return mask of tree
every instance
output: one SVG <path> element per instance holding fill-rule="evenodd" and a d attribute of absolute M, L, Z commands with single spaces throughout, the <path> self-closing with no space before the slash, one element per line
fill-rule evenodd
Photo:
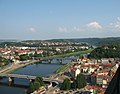
<path fill-rule="evenodd" d="M 78 89 L 85 87 L 86 86 L 86 82 L 85 78 L 83 74 L 79 74 L 79 76 L 78 74 L 76 80 L 77 84 L 77 88 L 80 88 Z"/>
<path fill-rule="evenodd" d="M 65 90 L 69 90 L 71 88 L 71 84 L 70 79 L 66 78 L 63 82 L 62 85 L 62 89 Z"/>
<path fill-rule="evenodd" d="M 44 83 L 42 77 L 36 77 L 36 78 L 34 82 L 31 82 L 30 86 L 27 91 L 28 94 L 29 94 L 35 91 L 36 90 L 38 90 L 42 85 L 43 87 Z"/>
<path fill-rule="evenodd" d="M 26 54 L 24 55 L 20 55 L 20 59 L 21 61 L 28 60 L 31 58 Z"/>
<path fill-rule="evenodd" d="M 43 78 L 41 77 L 36 77 L 35 81 L 40 83 L 40 86 L 43 86 L 44 85 Z"/>
<path fill-rule="evenodd" d="M 29 89 L 28 87 L 27 93 L 29 94 L 35 91 L 35 88 L 34 83 L 31 83 Z"/>
<path fill-rule="evenodd" d="M 95 58 L 99 59 L 104 58 L 120 58 L 120 44 L 114 44 L 110 45 L 106 45 L 99 47 L 98 47 L 91 52 L 89 56 L 91 58 Z"/>
<path fill-rule="evenodd" d="M 9 60 L 4 58 L 0 56 L 0 67 L 10 64 L 8 62 Z"/>
<path fill-rule="evenodd" d="M 77 89 L 77 81 L 74 79 L 72 86 L 72 88 Z"/>
<path fill-rule="evenodd" d="M 37 91 L 40 87 L 40 83 L 38 82 L 34 82 L 35 91 L 36 89 Z"/>

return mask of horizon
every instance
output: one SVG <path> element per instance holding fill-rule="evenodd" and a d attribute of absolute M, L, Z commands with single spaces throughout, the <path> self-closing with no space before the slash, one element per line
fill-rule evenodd
<path fill-rule="evenodd" d="M 97 38 L 116 37 L 120 37 L 120 11 L 119 13 L 120 7 L 120 2 L 119 0 L 113 1 L 115 0 L 104 1 L 106 0 L 94 1 L 96 0 L 91 1 L 83 0 L 62 0 L 58 1 L 54 0 L 28 0 L 30 1 L 24 0 L 0 0 L 0 14 L 1 12 L 0 19 L 0 39 L 6 39 L 27 40 L 43 40 L 58 39 L 62 39 L 83 38 Z"/>
<path fill-rule="evenodd" d="M 0 39 L 0 41 L 3 40 L 7 41 L 8 40 L 23 41 L 34 40 L 46 41 L 44 40 L 55 40 L 64 39 L 62 40 L 67 39 L 65 40 L 74 39 L 97 39 L 110 38 L 120 38 L 120 37 L 85 37 L 87 38 L 84 37 L 82 38 L 60 38 L 48 39 L 22 39 L 24 40 L 20 39 Z"/>

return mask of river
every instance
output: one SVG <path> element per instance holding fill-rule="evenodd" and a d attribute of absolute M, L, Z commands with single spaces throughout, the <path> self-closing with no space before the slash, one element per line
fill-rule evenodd
<path fill-rule="evenodd" d="M 62 65 L 58 64 L 56 59 L 53 59 L 51 63 L 52 64 L 47 64 L 47 61 L 41 61 L 45 64 L 40 63 L 36 64 L 32 64 L 18 70 L 12 73 L 17 74 L 24 74 L 28 75 L 43 76 L 48 76 L 52 74 L 55 70 L 61 66 Z M 13 87 L 2 85 L 0 85 L 0 94 L 26 94 L 25 91 L 26 93 L 26 89 L 24 88 Z M 29 85 L 29 83 L 30 85 L 29 80 L 25 79 L 21 79 L 15 78 L 14 83 L 19 84 L 25 85 Z M 62 60 L 63 65 L 64 64 L 72 61 L 70 60 Z M 2 82 L 6 82 L 6 83 L 8 82 L 8 78 L 6 78 L 1 80 L 0 81 Z"/>

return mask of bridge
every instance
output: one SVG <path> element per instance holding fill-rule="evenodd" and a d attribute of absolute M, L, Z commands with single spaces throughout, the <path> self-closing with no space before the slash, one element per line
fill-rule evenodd
<path fill-rule="evenodd" d="M 78 57 L 74 57 L 70 58 L 72 57 L 59 58 L 54 58 L 50 57 L 52 58 L 40 58 L 40 61 L 47 61 L 49 65 L 50 64 L 51 64 L 53 59 L 56 59 L 58 64 L 62 64 L 63 60 L 67 60 L 76 61 L 80 58 Z"/>
<path fill-rule="evenodd" d="M 26 79 L 33 80 L 37 77 L 35 76 L 26 75 L 16 74 L 0 74 L 0 77 L 3 77 L 1 78 L 6 77 L 17 78 L 21 78 Z"/>
<path fill-rule="evenodd" d="M 37 76 L 26 75 L 18 74 L 0 74 L 0 78 L 8 77 L 6 78 L 8 78 L 8 82 L 9 86 L 14 83 L 14 78 L 16 78 L 27 79 L 31 82 L 35 80 Z M 48 82 L 50 82 L 50 86 L 53 84 L 51 83 L 55 83 L 57 86 L 59 83 L 59 82 L 53 79 L 48 78 L 44 77 L 42 77 L 43 79 L 43 81 Z M 4 84 L 4 82 L 0 82 L 0 84 Z M 21 85 L 14 85 L 17 86 L 23 86 Z"/>

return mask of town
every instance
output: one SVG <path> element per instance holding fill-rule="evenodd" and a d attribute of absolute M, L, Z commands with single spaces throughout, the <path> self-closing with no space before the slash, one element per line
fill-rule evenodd
<path fill-rule="evenodd" d="M 120 94 L 120 11 L 120 0 L 0 0 L 0 94 Z"/>
<path fill-rule="evenodd" d="M 40 94 L 44 93 L 49 94 L 54 94 L 52 93 L 59 94 L 104 94 L 106 89 L 108 86 L 111 80 L 115 74 L 117 69 L 118 69 L 120 60 L 118 59 L 120 58 L 100 58 L 102 59 L 89 58 L 89 54 L 90 54 L 88 50 L 92 50 L 91 51 L 95 48 L 94 47 L 85 43 L 71 42 L 37 42 L 39 43 L 33 42 L 19 42 L 21 43 L 28 46 L 16 46 L 15 43 L 11 45 L 10 46 L 11 41 L 8 46 L 5 42 L 4 45 L 4 46 L 0 48 L 0 56 L 1 60 L 0 65 L 1 67 L 0 72 L 1 74 L 8 73 L 10 72 L 8 71 L 14 70 L 22 66 L 26 66 L 32 63 L 39 62 L 45 59 L 49 62 L 47 63 L 52 65 L 52 59 L 60 59 L 62 55 L 62 58 L 73 56 L 78 56 L 74 59 L 72 58 L 70 62 L 63 65 L 59 68 L 53 73 L 49 76 L 49 79 L 55 80 L 59 82 L 59 86 L 58 84 L 56 89 L 54 86 L 50 86 L 46 88 L 42 86 L 42 89 L 41 87 L 34 90 L 34 89 L 30 91 L 30 93 L 35 92 L 32 94 L 38 94 L 38 91 Z M 86 52 L 81 55 L 75 52 L 85 51 L 86 51 Z M 38 43 L 41 45 L 33 47 L 31 47 L 30 44 L 34 45 L 38 45 Z M 69 81 L 67 82 L 65 84 L 65 81 Z M 51 62 L 49 61 L 50 59 L 51 61 Z M 63 63 L 58 63 L 61 64 Z"/>
<path fill-rule="evenodd" d="M 69 53 L 81 51 L 87 50 L 91 48 L 92 48 L 92 47 L 85 43 L 71 42 L 45 42 L 47 41 L 43 42 L 31 42 L 27 41 L 25 42 L 21 42 L 15 43 L 17 42 L 13 43 L 15 42 L 10 43 L 6 44 L 8 43 L 1 43 L 2 47 L 1 49 L 0 47 L 0 56 L 6 59 L 8 59 L 13 62 L 15 63 L 19 63 L 17 62 L 33 59 L 40 59 L 42 57 L 57 55 Z M 4 63 L 2 64 L 0 64 L 1 66 L 6 64 Z M 19 47 L 18 45 L 19 43 Z"/>

